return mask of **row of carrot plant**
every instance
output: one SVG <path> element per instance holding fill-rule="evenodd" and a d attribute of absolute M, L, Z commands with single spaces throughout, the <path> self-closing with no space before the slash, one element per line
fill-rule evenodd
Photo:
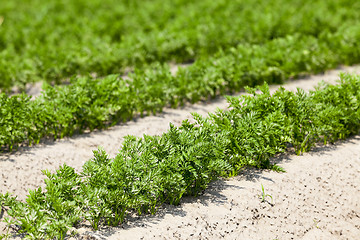
<path fill-rule="evenodd" d="M 271 40 L 297 34 L 306 37 L 317 37 L 328 33 L 332 34 L 360 23 L 360 3 L 356 0 L 315 0 L 306 2 L 294 0 L 211 0 L 194 1 L 184 0 L 154 0 L 150 1 L 132 0 L 57 0 L 49 1 L 43 0 L 23 1 L 9 0 L 1 2 L 0 9 L 0 90 L 9 91 L 14 84 L 24 87 L 26 83 L 42 80 L 59 83 L 71 76 L 92 73 L 102 76 L 123 72 L 130 67 L 139 67 L 155 62 L 162 63 L 172 61 L 180 62 L 193 61 L 201 57 L 211 56 L 220 50 L 227 50 L 240 44 L 263 44 Z"/>
<path fill-rule="evenodd" d="M 44 138 L 60 138 L 88 130 L 101 129 L 132 118 L 138 114 L 142 115 L 159 112 L 166 106 L 176 107 L 187 102 L 193 103 L 230 92 L 242 90 L 245 86 L 255 86 L 265 81 L 270 84 L 281 83 L 289 78 L 293 78 L 306 73 L 317 73 L 336 66 L 341 63 L 350 64 L 360 62 L 360 24 L 351 27 L 342 29 L 333 34 L 329 33 L 317 37 L 296 35 L 275 39 L 264 44 L 255 45 L 245 44 L 220 52 L 213 57 L 201 59 L 189 67 L 180 69 L 174 77 L 171 73 L 167 64 L 153 66 L 145 70 L 136 70 L 129 78 L 123 79 L 116 75 L 111 75 L 104 78 L 94 79 L 90 77 L 84 77 L 72 78 L 70 85 L 54 86 L 46 85 L 41 95 L 34 100 L 24 94 L 15 95 L 10 97 L 4 93 L 0 93 L 0 149 L 5 150 L 12 150 L 22 144 L 32 144 L 37 143 Z"/>
<path fill-rule="evenodd" d="M 242 168 L 249 166 L 282 170 L 280 167 L 271 163 L 271 157 L 292 148 L 299 154 L 310 149 L 316 143 L 322 142 L 326 144 L 359 133 L 360 127 L 360 76 L 347 75 L 343 74 L 339 85 L 320 85 L 316 90 L 306 93 L 300 89 L 295 93 L 281 88 L 271 95 L 267 84 L 260 86 L 261 93 L 256 93 L 254 88 L 247 89 L 250 94 L 237 97 L 227 97 L 230 104 L 229 110 L 220 110 L 205 117 L 193 113 L 195 123 L 184 120 L 179 128 L 171 124 L 169 130 L 160 136 L 127 137 L 116 157 L 112 159 L 101 149 L 94 151 L 94 157 L 84 164 L 82 171 L 78 173 L 70 166 L 64 165 L 54 172 L 44 171 L 46 187 L 30 191 L 25 203 L 18 200 L 14 196 L 7 194 L 0 194 L 0 204 L 10 217 L 5 220 L 20 233 L 24 234 L 31 239 L 61 239 L 70 234 L 69 229 L 88 220 L 94 229 L 98 229 L 101 225 L 117 226 L 123 222 L 128 214 L 154 214 L 163 203 L 178 204 L 183 196 L 195 196 L 202 192 L 210 182 L 218 178 L 236 175 Z"/>

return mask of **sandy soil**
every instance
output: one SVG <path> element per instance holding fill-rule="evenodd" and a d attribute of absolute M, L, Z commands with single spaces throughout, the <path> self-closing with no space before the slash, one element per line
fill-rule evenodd
<path fill-rule="evenodd" d="M 155 216 L 143 217 L 139 219 L 132 219 L 121 227 L 106 229 L 95 233 L 85 228 L 79 230 L 83 239 L 217 239 L 221 238 L 228 239 L 353 239 L 360 235 L 360 167 L 360 137 L 358 136 L 337 145 L 319 148 L 301 157 L 290 155 L 279 157 L 280 165 L 286 169 L 286 173 L 250 170 L 238 177 L 228 180 L 217 181 L 199 198 L 185 198 L 179 207 L 167 206 Z M 197 112 L 204 115 L 219 108 L 225 109 L 227 104 L 223 97 L 213 101 L 187 106 L 181 109 L 165 109 L 162 114 L 138 119 L 112 128 L 105 131 L 98 131 L 53 142 L 49 141 L 34 147 L 25 147 L 14 153 L 0 153 L 0 193 L 9 191 L 24 199 L 29 190 L 43 185 L 42 169 L 54 170 L 65 163 L 80 171 L 83 163 L 92 157 L 92 151 L 101 145 L 111 156 L 115 156 L 125 136 L 129 134 L 139 136 L 144 134 L 159 135 L 168 129 L 170 122 L 179 125 L 185 118 L 191 118 L 191 112 Z M 287 83 L 283 86 L 291 91 L 299 87 L 309 91 L 322 80 L 335 84 L 340 71 L 360 74 L 360 65 L 330 71 L 326 73 Z M 274 204 L 270 204 L 271 198 L 267 197 L 268 202 L 262 203 L 259 194 L 261 194 L 261 183 L 265 186 L 265 192 L 273 196 Z M 0 224 L 0 234 L 3 230 L 3 224 Z M 270 88 L 275 91 L 277 85 Z"/>

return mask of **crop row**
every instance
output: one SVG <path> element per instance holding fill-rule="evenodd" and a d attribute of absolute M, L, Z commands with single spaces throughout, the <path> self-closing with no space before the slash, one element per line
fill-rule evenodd
<path fill-rule="evenodd" d="M 188 68 L 180 68 L 175 77 L 171 74 L 168 65 L 157 65 L 149 70 L 137 70 L 130 75 L 130 79 L 122 79 L 115 75 L 111 75 L 101 79 L 94 79 L 90 77 L 73 78 L 70 85 L 54 87 L 47 85 L 41 95 L 34 100 L 30 100 L 29 96 L 22 94 L 9 97 L 4 93 L 0 94 L 0 147 L 4 150 L 12 150 L 20 144 L 30 144 L 37 143 L 43 138 L 49 137 L 56 139 L 87 130 L 102 129 L 119 122 L 128 120 L 139 114 L 147 114 L 159 112 L 166 106 L 176 107 L 187 102 L 192 103 L 229 92 L 238 91 L 247 86 L 257 86 L 265 81 L 270 84 L 275 83 L 281 83 L 285 80 L 306 73 L 317 73 L 336 66 L 340 63 L 350 64 L 360 62 L 360 23 L 333 34 L 329 33 L 318 37 L 306 37 L 299 35 L 276 39 L 265 44 L 257 45 L 244 44 L 219 53 L 215 57 L 201 59 Z"/>
<path fill-rule="evenodd" d="M 240 44 L 263 44 L 271 40 L 297 34 L 307 37 L 312 36 L 316 37 L 328 33 L 332 34 L 346 28 L 360 24 L 360 3 L 356 0 L 317 0 L 305 2 L 294 0 L 273 0 L 269 1 L 259 0 L 205 0 L 201 1 L 173 0 L 132 1 L 122 0 L 60 0 L 48 1 L 44 0 L 26 1 L 19 4 L 14 0 L 9 0 L 0 4 L 0 89 L 8 90 L 15 84 L 23 86 L 28 82 L 43 80 L 50 82 L 60 82 L 70 76 L 95 73 L 99 76 L 122 72 L 129 67 L 141 67 L 150 63 L 175 61 L 180 62 L 191 61 L 217 53 L 219 49 L 227 50 Z"/>
<path fill-rule="evenodd" d="M 86 163 L 80 173 L 76 173 L 72 167 L 64 165 L 54 173 L 42 171 L 47 176 L 45 189 L 39 188 L 30 192 L 25 203 L 8 194 L 0 194 L 0 203 L 11 217 L 8 221 L 10 225 L 18 227 L 19 233 L 25 233 L 30 239 L 63 239 L 70 228 L 87 219 L 95 230 L 102 224 L 116 226 L 122 223 L 128 214 L 154 214 L 162 203 L 178 204 L 183 196 L 195 196 L 202 192 L 210 182 L 219 177 L 237 175 L 242 168 L 249 166 L 282 170 L 278 165 L 271 164 L 270 158 L 276 154 L 284 152 L 291 146 L 297 154 L 307 151 L 316 143 L 322 142 L 326 144 L 360 132 L 360 77 L 342 74 L 340 85 L 321 85 L 314 91 L 307 93 L 300 89 L 295 93 L 281 88 L 271 95 L 267 84 L 260 87 L 261 93 L 256 93 L 254 88 L 248 88 L 249 95 L 228 98 L 230 110 L 220 110 L 205 117 L 193 113 L 195 123 L 190 123 L 187 119 L 178 127 L 171 125 L 169 130 L 160 136 L 145 136 L 141 138 L 127 136 L 115 159 L 110 159 L 103 149 L 94 151 L 94 157 Z"/>

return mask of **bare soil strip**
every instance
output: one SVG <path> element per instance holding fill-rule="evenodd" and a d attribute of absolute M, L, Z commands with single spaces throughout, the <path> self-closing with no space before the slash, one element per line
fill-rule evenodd
<path fill-rule="evenodd" d="M 167 207 L 155 217 L 148 217 L 126 224 L 121 228 L 110 229 L 99 233 L 107 238 L 120 239 L 153 239 L 177 239 L 217 239 L 221 238 L 230 239 L 289 239 L 293 238 L 322 239 L 353 239 L 360 235 L 360 206 L 357 200 L 360 196 L 360 138 L 356 137 L 335 146 L 327 146 L 299 157 L 290 155 L 283 159 L 280 165 L 286 169 L 288 173 L 261 172 L 253 171 L 230 180 L 216 182 L 198 199 L 185 199 L 180 207 Z M 225 109 L 229 105 L 222 96 L 214 101 L 192 105 L 188 105 L 181 109 L 165 109 L 162 114 L 142 118 L 101 131 L 97 131 L 53 142 L 49 141 L 38 146 L 21 148 L 17 153 L 0 153 L 0 192 L 4 193 L 8 191 L 18 195 L 20 199 L 25 199 L 28 190 L 44 185 L 41 170 L 48 169 L 53 171 L 64 163 L 79 170 L 86 161 L 92 157 L 92 151 L 101 145 L 113 158 L 121 146 L 124 136 L 131 134 L 136 136 L 149 135 L 159 135 L 168 129 L 170 121 L 178 126 L 184 119 L 192 118 L 190 112 L 196 112 L 205 115 L 209 112 L 213 112 L 218 108 Z M 339 72 L 360 73 L 360 66 L 352 66 L 329 71 L 322 75 L 316 75 L 303 79 L 291 81 L 283 85 L 286 89 L 295 91 L 297 87 L 310 90 L 323 80 L 330 83 L 337 83 Z M 265 193 L 271 194 L 275 202 L 273 206 L 269 202 L 262 203 L 258 196 L 261 192 L 261 182 L 265 186 Z M 272 91 L 276 90 L 279 86 L 271 86 Z M 4 230 L 0 223 L 0 233 Z"/>

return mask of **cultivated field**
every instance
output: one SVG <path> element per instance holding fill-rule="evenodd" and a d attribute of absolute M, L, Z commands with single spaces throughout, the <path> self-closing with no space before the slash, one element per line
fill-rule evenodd
<path fill-rule="evenodd" d="M 0 5 L 0 207 L 0 238 L 59 239 L 341 239 L 356 239 L 360 234 L 359 178 L 360 164 L 360 67 L 356 64 L 360 63 L 360 2 L 351 0 L 315 1 L 304 4 L 297 1 L 274 0 L 222 1 L 114 1 L 51 1 L 38 0 L 19 4 L 14 0 Z"/>

